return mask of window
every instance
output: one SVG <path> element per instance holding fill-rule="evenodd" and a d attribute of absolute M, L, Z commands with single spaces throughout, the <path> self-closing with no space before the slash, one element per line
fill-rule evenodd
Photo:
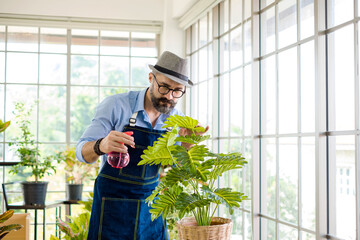
<path fill-rule="evenodd" d="M 225 0 L 209 10 L 207 15 L 199 19 L 186 30 L 187 55 L 191 62 L 192 78 L 196 80 L 187 100 L 187 113 L 198 119 L 204 124 L 212 124 L 212 138 L 208 145 L 215 151 L 241 151 L 250 163 L 240 172 L 232 172 L 221 179 L 218 184 L 240 190 L 250 197 L 252 201 L 245 201 L 232 217 L 234 224 L 233 239 L 316 239 L 318 235 L 343 239 L 359 239 L 359 185 L 359 107 L 359 85 L 358 81 L 359 55 L 358 39 L 359 3 L 353 0 L 338 1 L 288 0 Z M 219 215 L 226 216 L 226 211 L 220 208 Z M 208 100 L 208 104 L 201 103 Z"/>
<path fill-rule="evenodd" d="M 84 29 L 76 28 L 72 29 L 62 28 L 15 26 L 0 26 L 0 118 L 7 121 L 13 119 L 14 102 L 22 101 L 29 105 L 33 105 L 34 109 L 31 119 L 33 133 L 40 144 L 41 152 L 43 156 L 69 145 L 74 146 L 85 129 L 90 123 L 94 115 L 96 105 L 107 96 L 132 90 L 142 89 L 148 85 L 147 75 L 149 71 L 148 64 L 156 64 L 159 41 L 159 35 L 155 32 L 137 32 Z M 11 126 L 6 132 L 0 134 L 0 161 L 6 162 L 19 160 L 14 150 L 7 146 L 17 133 L 15 121 L 12 121 Z M 47 201 L 52 201 L 65 198 L 65 176 L 60 167 L 55 176 L 47 177 L 43 180 L 49 181 Z M 8 175 L 9 167 L 2 167 L 1 182 L 7 182 L 26 179 L 29 175 Z M 55 233 L 55 210 L 49 209 L 47 213 L 47 224 L 47 232 Z M 93 191 L 93 181 L 85 182 L 84 193 L 84 199 L 87 195 L 86 191 Z"/>

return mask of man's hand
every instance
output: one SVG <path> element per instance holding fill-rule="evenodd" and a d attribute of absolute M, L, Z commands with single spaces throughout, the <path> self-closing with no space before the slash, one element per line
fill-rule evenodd
<path fill-rule="evenodd" d="M 134 138 L 123 132 L 113 131 L 111 131 L 100 143 L 99 147 L 102 152 L 107 153 L 112 152 L 116 152 L 127 153 L 128 149 L 125 145 L 125 144 L 130 146 L 134 148 L 135 142 L 134 143 Z"/>
<path fill-rule="evenodd" d="M 190 130 L 185 128 L 181 128 L 179 131 L 179 135 L 182 136 L 191 136 L 193 132 Z M 196 137 L 197 136 L 199 135 L 203 135 L 209 130 L 209 126 L 206 127 L 204 132 L 195 132 Z M 186 143 L 182 143 L 182 146 L 186 148 L 187 150 L 191 148 L 193 145 L 194 144 Z M 203 127 L 200 124 L 195 127 Z"/>

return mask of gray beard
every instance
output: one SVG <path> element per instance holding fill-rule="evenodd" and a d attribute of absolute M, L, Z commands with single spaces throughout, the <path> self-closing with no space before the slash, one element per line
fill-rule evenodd
<path fill-rule="evenodd" d="M 173 110 L 176 105 L 176 104 L 173 100 L 169 100 L 165 98 L 156 98 L 154 95 L 153 91 L 153 87 L 150 87 L 150 95 L 152 103 L 154 107 L 158 112 L 166 114 L 171 114 L 169 113 Z M 167 103 L 171 104 L 169 105 L 171 106 L 167 106 Z"/>

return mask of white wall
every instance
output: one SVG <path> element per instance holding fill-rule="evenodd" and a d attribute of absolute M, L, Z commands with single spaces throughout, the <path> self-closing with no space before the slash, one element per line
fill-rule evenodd
<path fill-rule="evenodd" d="M 162 21 L 164 12 L 163 5 L 165 0 L 0 0 L 0 13 L 23 14 L 52 16 L 71 17 L 101 18 L 127 20 L 149 20 Z"/>
<path fill-rule="evenodd" d="M 184 31 L 178 27 L 178 18 L 182 16 L 197 0 L 109 0 L 0 0 L 0 13 L 5 14 L 18 14 L 46 16 L 65 17 L 88 18 L 95 18 L 121 20 L 161 21 L 163 24 L 160 53 L 166 50 L 174 52 L 180 56 L 184 57 L 185 51 Z"/>

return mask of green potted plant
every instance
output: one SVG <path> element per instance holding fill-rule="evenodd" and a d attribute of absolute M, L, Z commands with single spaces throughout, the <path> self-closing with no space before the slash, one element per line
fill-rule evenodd
<path fill-rule="evenodd" d="M 240 152 L 230 153 L 213 153 L 202 143 L 211 136 L 203 136 L 198 134 L 205 131 L 204 127 L 198 127 L 198 121 L 187 116 L 184 117 L 176 115 L 167 119 L 164 128 L 172 128 L 172 130 L 164 134 L 151 146 L 146 149 L 141 157 L 139 165 L 148 164 L 157 164 L 174 166 L 162 179 L 158 186 L 146 200 L 153 207 L 150 211 L 153 220 L 161 216 L 164 218 L 170 215 L 177 214 L 180 220 L 177 224 L 179 235 L 179 239 L 201 239 L 225 239 L 231 239 L 232 224 L 231 219 L 218 218 L 214 216 L 220 204 L 226 205 L 232 215 L 233 209 L 239 207 L 241 202 L 247 198 L 243 193 L 234 191 L 230 188 L 218 188 L 216 182 L 221 175 L 228 171 L 241 168 L 247 163 Z M 179 136 L 179 129 L 186 129 L 192 133 L 188 136 Z M 177 142 L 184 143 L 191 147 L 187 148 L 175 144 Z M 185 238 L 185 236 L 193 236 L 189 238 Z M 185 217 L 188 215 L 192 215 L 192 217 Z M 216 235 L 223 232 L 221 236 Z"/>
<path fill-rule="evenodd" d="M 94 164 L 86 164 L 81 162 L 77 160 L 75 155 L 76 147 L 68 147 L 63 151 L 58 152 L 52 157 L 59 162 L 63 163 L 65 172 L 67 176 L 66 181 L 67 182 L 66 187 L 66 195 L 68 201 L 75 201 L 82 200 L 83 182 L 89 178 L 97 175 L 98 162 Z"/>
<path fill-rule="evenodd" d="M 48 182 L 40 181 L 45 175 L 45 174 L 50 175 L 56 171 L 50 156 L 48 156 L 41 160 L 40 157 L 40 152 L 38 144 L 34 139 L 34 135 L 31 133 L 29 120 L 33 107 L 27 108 L 24 103 L 19 102 L 15 104 L 15 109 L 14 113 L 15 117 L 15 121 L 20 132 L 14 140 L 15 141 L 8 144 L 16 148 L 16 152 L 20 159 L 20 162 L 12 167 L 9 173 L 16 174 L 22 172 L 27 168 L 31 170 L 30 176 L 35 181 L 26 181 L 22 182 L 22 186 L 25 205 L 44 205 L 46 196 Z"/>

